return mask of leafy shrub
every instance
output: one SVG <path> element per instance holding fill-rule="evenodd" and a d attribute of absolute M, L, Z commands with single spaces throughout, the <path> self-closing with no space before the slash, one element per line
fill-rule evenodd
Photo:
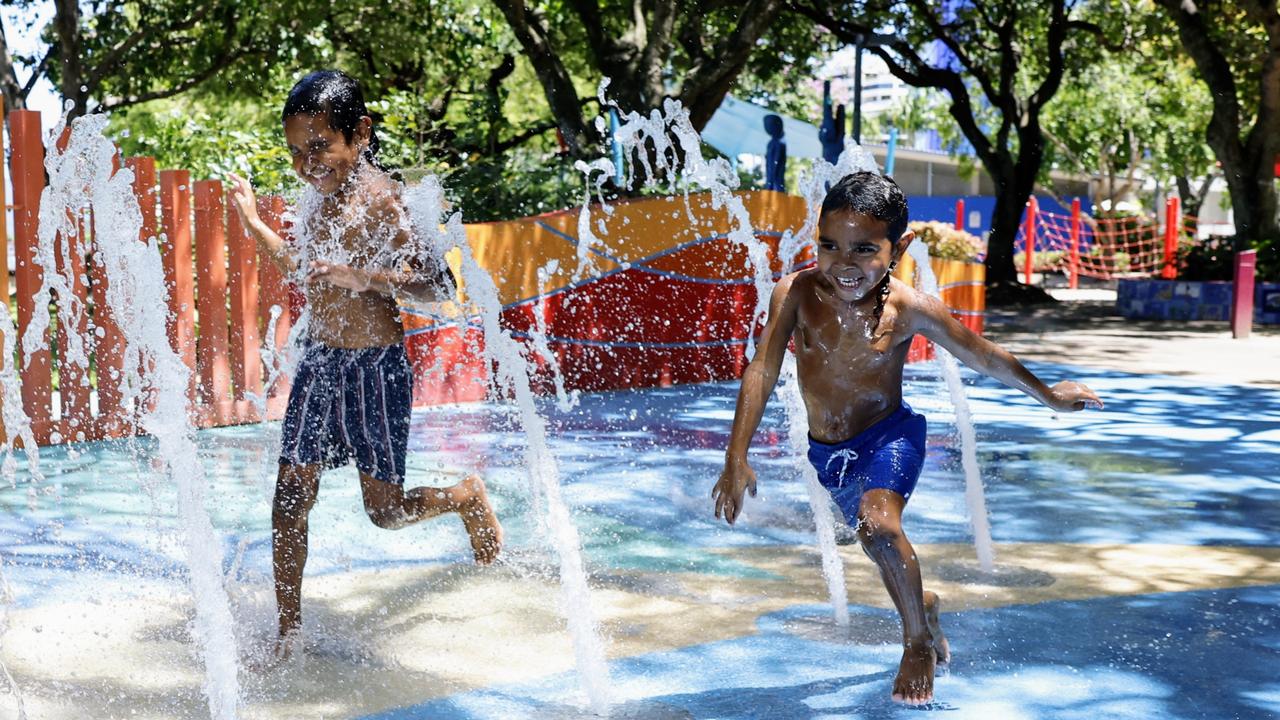
<path fill-rule="evenodd" d="M 1232 238 L 1224 236 L 1214 236 L 1201 241 L 1192 241 L 1181 244 L 1179 248 L 1179 279 L 1191 281 L 1227 281 L 1232 280 L 1234 251 L 1234 242 Z"/>
<path fill-rule="evenodd" d="M 944 259 L 967 261 L 975 261 L 985 253 L 985 246 L 981 239 L 970 233 L 960 230 L 949 224 L 937 221 L 916 221 L 909 223 L 909 228 L 927 245 L 932 256 Z"/>
<path fill-rule="evenodd" d="M 1235 255 L 1241 241 L 1237 238 L 1226 236 L 1214 236 L 1205 240 L 1186 242 L 1179 247 L 1179 279 L 1194 281 L 1231 281 L 1234 276 Z M 1257 253 L 1255 279 L 1260 282 L 1280 282 L 1280 239 L 1265 239 L 1253 245 Z"/>

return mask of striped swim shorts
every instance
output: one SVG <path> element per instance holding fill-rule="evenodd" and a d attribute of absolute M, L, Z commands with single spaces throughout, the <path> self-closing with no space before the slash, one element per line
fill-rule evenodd
<path fill-rule="evenodd" d="M 357 349 L 337 348 L 311 342 L 305 349 L 292 384 L 282 429 L 281 464 L 306 465 L 320 464 L 327 468 L 344 466 L 353 459 L 360 472 L 382 481 L 403 484 L 412 398 L 412 372 L 403 344 Z"/>

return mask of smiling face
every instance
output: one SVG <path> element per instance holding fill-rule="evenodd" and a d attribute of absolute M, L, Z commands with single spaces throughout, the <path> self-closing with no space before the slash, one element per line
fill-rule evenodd
<path fill-rule="evenodd" d="M 359 163 L 362 151 L 368 145 L 371 126 L 370 118 L 364 117 L 355 129 L 349 143 L 341 131 L 330 128 L 327 114 L 301 114 L 288 117 L 284 122 L 284 134 L 292 159 L 294 171 L 298 176 L 324 194 L 331 194 L 343 186 Z"/>
<path fill-rule="evenodd" d="M 888 223 L 865 214 L 844 210 L 827 213 L 820 218 L 817 257 L 817 266 L 821 278 L 837 297 L 846 302 L 855 303 L 866 299 L 885 277 L 910 240 L 911 232 L 906 233 L 894 243 L 888 236 Z"/>

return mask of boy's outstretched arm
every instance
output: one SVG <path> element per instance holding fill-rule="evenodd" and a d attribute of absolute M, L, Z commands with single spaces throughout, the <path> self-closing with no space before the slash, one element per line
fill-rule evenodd
<path fill-rule="evenodd" d="M 777 381 L 788 343 L 796 323 L 796 301 L 792 296 L 791 289 L 796 273 L 783 278 L 775 287 L 770 302 L 769 315 L 755 356 L 744 372 L 738 397 L 730 440 L 726 453 L 725 467 L 712 491 L 717 519 L 723 517 L 729 524 L 733 524 L 741 510 L 745 491 L 756 496 L 756 478 L 747 461 L 747 452 L 751 439 L 761 420 L 766 403 Z"/>
<path fill-rule="evenodd" d="M 1048 407 L 1061 411 L 1076 411 L 1091 407 L 1101 408 L 1103 403 L 1096 393 L 1085 385 L 1071 381 L 1062 381 L 1049 388 L 1009 352 L 993 342 L 973 332 L 952 317 L 948 308 L 938 299 L 916 291 L 912 300 L 914 330 L 949 351 L 970 368 L 996 379 L 1029 395 Z"/>
<path fill-rule="evenodd" d="M 269 259 L 286 275 L 291 274 L 297 267 L 297 260 L 289 251 L 283 239 L 262 221 L 257 211 L 255 194 L 248 180 L 231 172 L 229 176 L 232 183 L 231 194 L 232 204 L 240 216 L 244 228 L 255 240 L 258 246 Z"/>

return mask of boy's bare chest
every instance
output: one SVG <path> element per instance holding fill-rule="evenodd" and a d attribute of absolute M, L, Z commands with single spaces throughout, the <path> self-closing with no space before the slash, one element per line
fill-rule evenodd
<path fill-rule="evenodd" d="M 308 239 L 310 255 L 315 259 L 362 267 L 372 264 L 380 254 L 377 229 L 369 227 L 368 223 L 340 219 L 333 222 L 316 222 Z"/>
<path fill-rule="evenodd" d="M 874 370 L 882 364 L 894 362 L 897 348 L 901 341 L 897 333 L 898 315 L 892 305 L 886 305 L 878 317 L 872 312 L 860 312 L 850 309 L 834 309 L 824 302 L 806 303 L 800 307 L 793 339 L 798 360 L 809 360 L 835 364 L 840 367 Z"/>

